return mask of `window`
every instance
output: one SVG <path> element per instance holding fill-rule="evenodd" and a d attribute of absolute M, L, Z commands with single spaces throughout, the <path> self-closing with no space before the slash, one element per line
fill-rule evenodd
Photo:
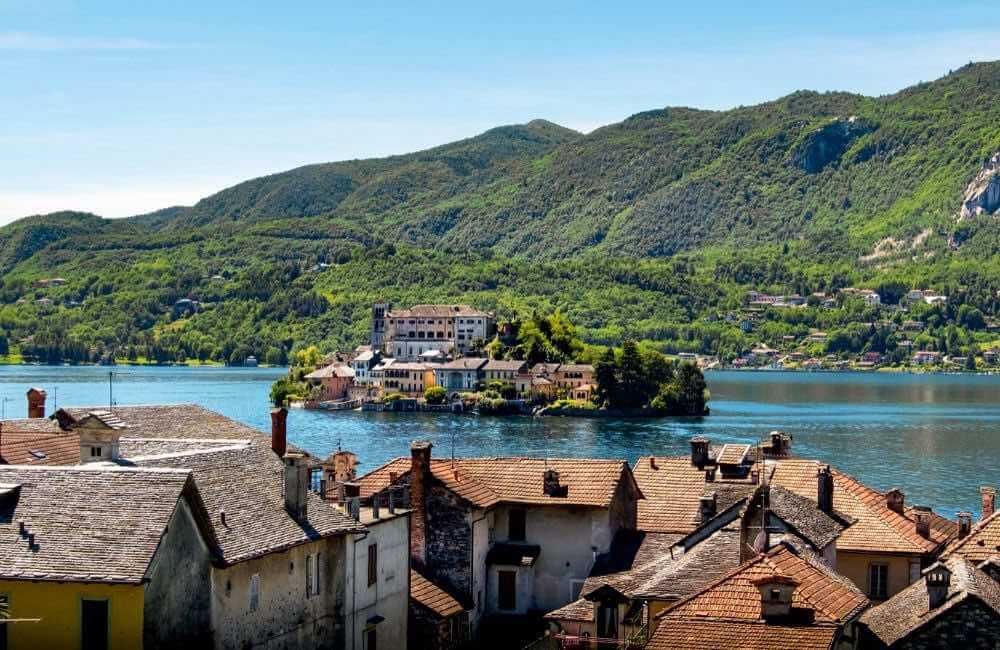
<path fill-rule="evenodd" d="M 498 578 L 498 608 L 502 610 L 516 610 L 516 571 L 510 571 L 500 570 L 497 572 Z"/>
<path fill-rule="evenodd" d="M 313 589 L 314 581 L 314 559 L 313 555 L 306 555 L 306 594 L 307 598 L 312 596 L 314 593 Z"/>
<path fill-rule="evenodd" d="M 526 514 L 525 510 L 519 509 L 511 509 L 508 514 L 509 523 L 508 538 L 511 541 L 524 541 L 526 538 Z"/>
<path fill-rule="evenodd" d="M 366 630 L 365 635 L 365 650 L 377 650 L 377 637 L 376 628 L 373 627 Z"/>
<path fill-rule="evenodd" d="M 260 577 L 258 573 L 251 576 L 249 584 L 249 611 L 255 611 L 259 608 L 260 590 Z"/>
<path fill-rule="evenodd" d="M 102 600 L 82 599 L 81 604 L 81 650 L 107 650 L 109 638 L 108 627 L 108 600 Z"/>
<path fill-rule="evenodd" d="M 618 635 L 617 627 L 618 619 L 618 607 L 613 603 L 601 603 L 598 609 L 597 632 L 597 637 L 605 639 L 617 639 Z"/>
<path fill-rule="evenodd" d="M 90 446 L 90 455 L 92 458 L 97 457 L 101 457 L 102 455 L 102 448 L 100 447 L 96 447 L 92 446 L 91 448 Z"/>
<path fill-rule="evenodd" d="M 869 568 L 869 594 L 870 598 L 878 600 L 883 600 L 887 598 L 887 590 L 888 566 L 883 564 L 871 564 Z"/>
<path fill-rule="evenodd" d="M 377 544 L 371 544 L 368 548 L 368 586 L 371 587 L 377 583 L 377 554 L 378 549 Z"/>

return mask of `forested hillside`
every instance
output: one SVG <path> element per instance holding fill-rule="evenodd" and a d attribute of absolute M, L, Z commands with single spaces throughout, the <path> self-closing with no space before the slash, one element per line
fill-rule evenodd
<path fill-rule="evenodd" d="M 983 194 L 981 214 L 959 219 L 967 187 L 979 176 L 998 182 L 983 165 L 1000 147 L 1000 63 L 973 64 L 937 80 L 877 99 L 844 93 L 799 92 L 765 104 L 719 112 L 676 107 L 646 112 L 584 135 L 542 120 L 490 130 L 482 135 L 414 154 L 313 165 L 241 183 L 196 203 L 118 221 L 69 212 L 26 218 L 0 229 L 0 328 L 13 349 L 44 361 L 87 360 L 106 353 L 121 357 L 237 361 L 250 354 L 278 363 L 300 344 L 320 342 L 326 349 L 362 341 L 369 303 L 380 296 L 401 304 L 451 299 L 498 310 L 502 316 L 561 308 L 593 343 L 615 343 L 627 337 L 649 340 L 665 351 L 689 350 L 730 355 L 747 345 L 815 327 L 843 329 L 872 316 L 849 305 L 829 312 L 807 309 L 748 334 L 720 317 L 741 305 L 747 288 L 806 294 L 854 285 L 890 289 L 932 287 L 953 297 L 926 334 L 931 344 L 967 348 L 990 341 L 985 328 L 961 322 L 957 311 L 965 304 L 989 318 L 996 316 L 1000 274 L 997 208 Z M 37 286 L 37 280 L 58 277 L 67 282 Z"/>

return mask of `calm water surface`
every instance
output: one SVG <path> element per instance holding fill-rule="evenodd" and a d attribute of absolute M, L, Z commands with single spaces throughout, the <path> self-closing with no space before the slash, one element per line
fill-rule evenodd
<path fill-rule="evenodd" d="M 363 469 L 370 469 L 393 457 L 408 454 L 409 441 L 420 437 L 433 440 L 436 456 L 473 455 L 589 456 L 634 459 L 642 455 L 686 454 L 691 435 L 703 434 L 715 441 L 753 442 L 774 428 L 793 433 L 795 454 L 823 459 L 879 489 L 902 487 L 910 503 L 925 503 L 948 515 L 960 510 L 979 511 L 978 485 L 1000 483 L 1000 376 L 758 372 L 708 372 L 713 414 L 709 417 L 632 421 L 518 417 L 510 418 L 292 411 L 289 420 L 290 441 L 323 456 L 340 445 L 359 454 Z M 269 430 L 269 384 L 284 371 L 280 369 L 180 368 L 117 368 L 112 397 L 119 404 L 195 402 L 261 429 Z M 0 389 L 6 417 L 24 417 L 26 409 L 24 394 L 28 386 L 37 385 L 49 390 L 49 412 L 53 405 L 108 405 L 108 370 L 100 367 L 0 367 Z"/>

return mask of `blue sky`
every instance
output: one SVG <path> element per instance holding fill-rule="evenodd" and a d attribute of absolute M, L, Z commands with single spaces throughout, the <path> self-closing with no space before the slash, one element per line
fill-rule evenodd
<path fill-rule="evenodd" d="M 742 2 L 421 2 L 72 2 L 60 0 L 0 0 L 0 221 L 62 209 L 82 209 L 115 218 L 194 201 L 235 182 L 309 163 L 408 152 L 472 135 L 494 126 L 545 118 L 585 132 L 640 111 L 676 104 L 717 109 L 762 102 L 802 88 L 884 94 L 920 81 L 934 79 L 971 60 L 1000 60 L 1000 26 L 995 26 L 996 1 Z"/>

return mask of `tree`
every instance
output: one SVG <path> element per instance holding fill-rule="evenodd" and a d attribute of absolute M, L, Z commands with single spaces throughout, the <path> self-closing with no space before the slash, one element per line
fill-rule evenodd
<path fill-rule="evenodd" d="M 635 408 L 643 406 L 647 400 L 647 387 L 644 375 L 642 359 L 635 341 L 627 340 L 623 343 L 621 355 L 618 364 L 618 396 L 616 408 Z"/>
<path fill-rule="evenodd" d="M 684 363 L 677 370 L 676 382 L 680 399 L 680 405 L 686 415 L 705 415 L 706 408 L 707 386 L 702 371 L 692 364 Z"/>
<path fill-rule="evenodd" d="M 443 404 L 447 395 L 447 392 L 445 388 L 441 386 L 431 386 L 426 389 L 424 393 L 424 398 L 428 404 Z"/>
<path fill-rule="evenodd" d="M 596 400 L 599 404 L 608 405 L 617 402 L 619 390 L 617 375 L 617 363 L 614 350 L 609 346 L 595 366 L 595 380 L 597 385 L 595 393 Z"/>

